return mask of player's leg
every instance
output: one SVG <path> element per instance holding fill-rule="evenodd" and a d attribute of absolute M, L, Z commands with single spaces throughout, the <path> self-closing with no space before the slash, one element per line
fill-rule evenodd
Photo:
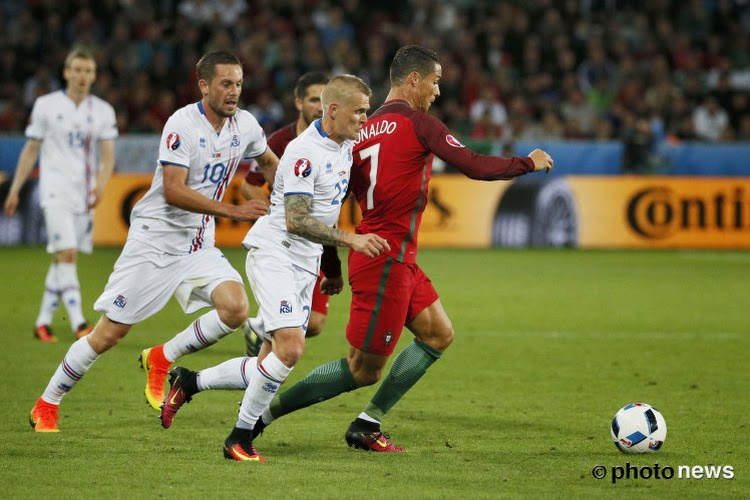
<path fill-rule="evenodd" d="M 115 322 L 103 315 L 91 334 L 81 338 L 72 344 L 43 392 L 32 409 L 30 417 L 31 426 L 38 432 L 57 432 L 58 408 L 64 395 L 68 392 L 77 384 L 98 358 L 102 354 L 118 343 L 128 332 L 132 325 Z"/>
<path fill-rule="evenodd" d="M 259 418 L 303 354 L 305 342 L 304 333 L 309 316 L 312 292 L 317 276 L 280 260 L 276 255 L 252 248 L 248 253 L 246 268 L 248 279 L 259 307 L 258 334 L 266 341 L 257 362 L 257 368 L 250 376 L 240 409 L 238 419 L 224 446 L 224 457 L 236 460 L 257 460 L 262 459 L 253 449 L 254 428 Z M 268 352 L 268 340 L 272 349 Z"/>
<path fill-rule="evenodd" d="M 352 424 L 347 432 L 347 440 L 351 446 L 358 434 L 368 437 L 368 433 L 379 432 L 381 422 L 386 413 L 416 384 L 452 341 L 453 337 L 452 326 L 431 283 L 418 267 L 414 265 L 414 286 L 409 305 L 407 326 L 417 337 L 414 341 L 398 354 L 388 374 L 364 410 Z M 398 451 L 387 448 L 392 446 L 387 438 L 369 434 L 369 436 L 378 438 L 358 442 L 368 445 L 366 449 L 377 451 Z"/>
<path fill-rule="evenodd" d="M 213 367 L 207 368 L 197 372 L 178 366 L 169 371 L 169 389 L 161 409 L 161 420 L 163 428 L 170 428 L 177 413 L 184 404 L 190 402 L 195 394 L 205 391 L 214 390 L 246 390 L 250 376 L 257 366 L 257 357 L 241 357 L 231 359 Z"/>
<path fill-rule="evenodd" d="M 93 222 L 91 214 L 70 214 L 60 210 L 51 219 L 61 219 L 60 223 L 65 225 L 65 233 L 57 239 L 56 246 L 63 249 L 56 253 L 58 286 L 60 287 L 62 301 L 67 311 L 71 327 L 78 339 L 90 333 L 92 329 L 86 320 L 82 312 L 82 306 L 80 286 L 77 273 L 77 251 L 91 253 L 93 247 L 92 232 L 92 226 Z"/>
<path fill-rule="evenodd" d="M 260 425 L 267 425 L 279 417 L 363 386 L 374 384 L 378 380 L 390 353 L 397 342 L 407 314 L 408 299 L 398 277 L 403 270 L 400 266 L 394 266 L 393 259 L 383 256 L 374 259 L 350 253 L 349 265 L 352 294 L 349 322 L 347 326 L 347 338 L 351 346 L 348 357 L 339 359 L 317 367 L 303 379 L 282 393 L 272 401 L 268 411 L 264 412 Z"/>
<path fill-rule="evenodd" d="M 44 342 L 56 342 L 57 339 L 52 332 L 50 325 L 53 319 L 54 313 L 59 305 L 60 297 L 60 290 L 57 279 L 57 260 L 53 257 L 46 275 L 43 294 L 39 312 L 36 321 L 34 331 L 35 337 Z"/>
<path fill-rule="evenodd" d="M 248 309 L 248 300 L 240 276 L 231 266 L 218 249 L 210 248 L 184 258 L 182 281 L 175 294 L 176 298 L 186 312 L 192 312 L 211 305 L 215 308 L 199 317 L 165 344 L 145 349 L 141 354 L 141 365 L 146 372 L 147 378 L 145 393 L 148 403 L 159 412 L 165 395 L 164 389 L 166 378 L 171 364 L 184 355 L 209 347 L 240 326 L 247 317 Z"/>
<path fill-rule="evenodd" d="M 310 318 L 307 326 L 307 330 L 305 336 L 308 338 L 316 336 L 320 334 L 324 327 L 328 312 L 330 296 L 321 292 L 320 287 L 324 274 L 321 272 L 315 284 L 312 301 Z"/>

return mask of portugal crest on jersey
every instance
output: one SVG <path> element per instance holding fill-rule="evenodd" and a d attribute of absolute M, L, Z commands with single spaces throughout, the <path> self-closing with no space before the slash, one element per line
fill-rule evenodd
<path fill-rule="evenodd" d="M 295 176 L 305 178 L 309 176 L 312 171 L 312 166 L 310 160 L 303 158 L 299 158 L 295 164 L 294 168 L 294 172 Z"/>
<path fill-rule="evenodd" d="M 166 140 L 166 144 L 169 149 L 174 151 L 180 147 L 180 140 L 179 136 L 176 132 L 172 132 L 167 136 Z"/>
<path fill-rule="evenodd" d="M 465 146 L 457 139 L 451 134 L 447 134 L 445 138 L 447 143 L 451 146 L 453 147 L 460 148 L 464 148 Z"/>

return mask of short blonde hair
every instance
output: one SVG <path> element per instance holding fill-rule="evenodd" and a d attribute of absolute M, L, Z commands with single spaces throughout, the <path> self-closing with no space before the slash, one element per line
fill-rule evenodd
<path fill-rule="evenodd" d="M 372 95 L 372 91 L 368 85 L 361 79 L 355 75 L 347 74 L 343 74 L 334 77 L 327 83 L 321 94 L 321 101 L 323 106 L 324 114 L 330 103 L 335 102 L 343 102 L 349 100 L 356 93 L 360 93 L 366 95 L 369 99 Z"/>
<path fill-rule="evenodd" d="M 82 46 L 75 46 L 67 55 L 64 64 L 65 68 L 69 67 L 74 59 L 84 59 L 89 60 L 96 63 L 95 57 L 93 51 L 86 47 Z"/>

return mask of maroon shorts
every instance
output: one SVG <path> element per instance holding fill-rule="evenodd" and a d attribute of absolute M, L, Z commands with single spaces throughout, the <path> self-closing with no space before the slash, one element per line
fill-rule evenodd
<path fill-rule="evenodd" d="M 330 296 L 325 294 L 321 292 L 320 288 L 322 279 L 325 277 L 322 271 L 321 271 L 317 280 L 314 288 L 311 307 L 312 311 L 318 312 L 326 317 L 328 313 L 329 303 Z"/>
<path fill-rule="evenodd" d="M 347 326 L 347 339 L 352 346 L 366 352 L 385 356 L 389 356 L 394 350 L 404 326 L 420 312 L 432 304 L 439 298 L 430 280 L 416 264 L 401 263 L 386 254 L 372 259 L 360 253 L 349 251 L 349 280 L 352 293 L 349 322 Z"/>

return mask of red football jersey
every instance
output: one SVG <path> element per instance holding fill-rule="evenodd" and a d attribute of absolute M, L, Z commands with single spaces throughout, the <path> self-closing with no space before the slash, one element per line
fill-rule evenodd
<path fill-rule="evenodd" d="M 267 141 L 268 147 L 275 153 L 277 157 L 281 158 L 288 144 L 297 136 L 296 131 L 296 121 L 285 126 L 271 134 Z M 257 164 L 254 162 L 245 177 L 245 181 L 252 185 L 259 186 L 265 185 L 266 181 Z"/>
<path fill-rule="evenodd" d="M 405 101 L 393 100 L 385 103 L 373 113 L 361 130 L 354 148 L 353 166 L 351 172 L 350 189 L 359 203 L 364 218 L 357 227 L 357 233 L 375 233 L 387 239 L 391 248 L 389 255 L 400 262 L 414 263 L 416 259 L 418 234 L 421 218 L 427 202 L 433 154 L 462 171 L 467 177 L 483 180 L 508 179 L 534 170 L 533 160 L 526 158 L 503 158 L 477 154 L 458 141 L 440 120 L 426 113 L 414 109 Z"/>

